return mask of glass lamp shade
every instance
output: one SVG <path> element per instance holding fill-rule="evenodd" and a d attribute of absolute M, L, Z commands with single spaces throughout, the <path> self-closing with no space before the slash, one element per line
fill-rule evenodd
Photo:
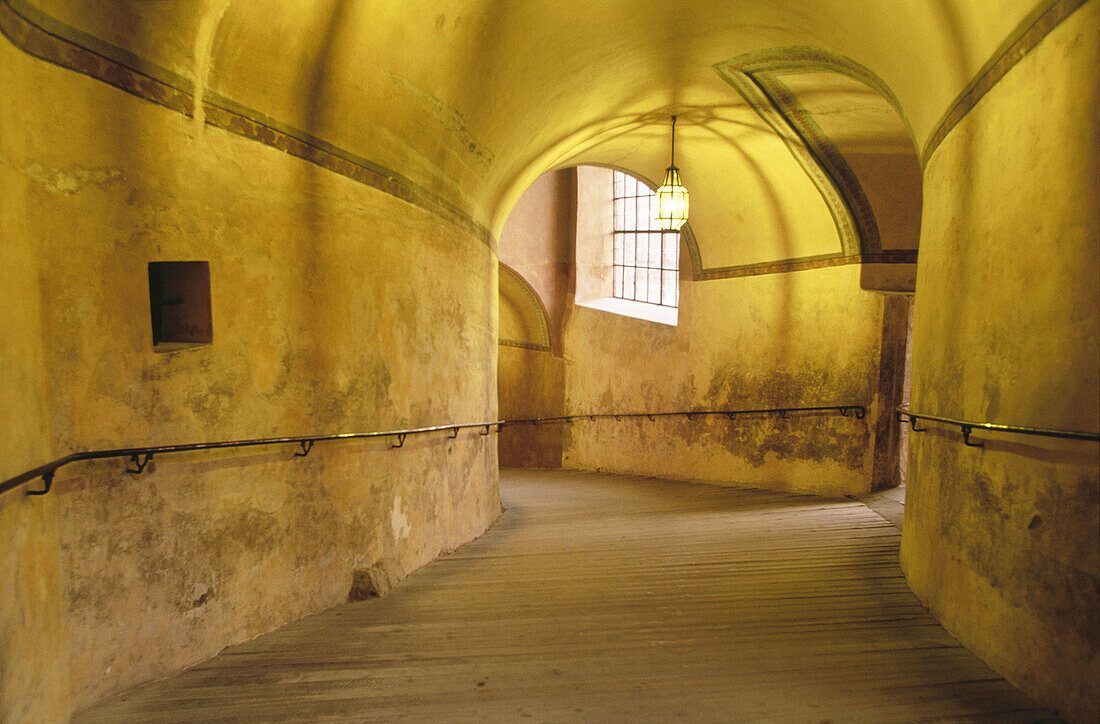
<path fill-rule="evenodd" d="M 672 166 L 667 169 L 663 184 L 655 192 L 657 203 L 657 221 L 663 229 L 673 231 L 678 230 L 688 221 L 689 201 L 689 193 L 681 182 L 678 168 Z"/>

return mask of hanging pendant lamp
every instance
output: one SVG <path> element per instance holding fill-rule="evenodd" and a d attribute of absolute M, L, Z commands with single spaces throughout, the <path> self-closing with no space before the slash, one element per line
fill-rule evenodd
<path fill-rule="evenodd" d="M 664 230 L 677 231 L 688 221 L 689 201 L 689 193 L 682 183 L 680 177 L 679 170 L 675 165 L 674 154 L 675 150 L 675 132 L 676 116 L 671 116 L 672 134 L 672 148 L 670 165 L 666 172 L 663 184 L 656 190 L 657 206 L 657 220 Z"/>

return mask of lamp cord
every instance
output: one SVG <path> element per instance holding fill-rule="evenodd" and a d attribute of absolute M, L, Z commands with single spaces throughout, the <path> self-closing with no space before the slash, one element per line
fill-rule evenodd
<path fill-rule="evenodd" d="M 671 151 L 670 160 L 670 166 L 675 167 L 674 157 L 675 149 L 675 135 L 676 115 L 671 115 L 672 135 Z"/>

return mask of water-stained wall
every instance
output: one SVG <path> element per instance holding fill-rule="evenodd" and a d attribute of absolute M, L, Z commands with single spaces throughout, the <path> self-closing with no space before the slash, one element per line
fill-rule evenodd
<path fill-rule="evenodd" d="M 4 478 L 76 450 L 287 435 L 363 431 L 496 419 L 495 255 L 484 238 L 423 208 L 255 141 L 226 133 L 77 73 L 44 63 L 0 40 L 0 172 L 3 186 L 4 350 L 5 444 L 0 464 Z M 122 459 L 63 468 L 49 497 L 33 498 L 14 490 L 0 499 L 0 571 L 8 585 L 0 601 L 0 719 L 50 721 L 112 693 L 204 659 L 228 645 L 347 599 L 355 572 L 381 563 L 401 575 L 479 534 L 500 513 L 496 484 L 496 438 L 471 431 L 410 438 L 396 451 L 390 441 L 321 443 L 301 459 L 292 446 L 157 456 L 143 475 L 127 474 Z M 209 261 L 214 343 L 164 354 L 152 346 L 147 266 L 150 261 Z"/>
<path fill-rule="evenodd" d="M 859 405 L 869 408 L 865 419 L 831 413 L 741 416 L 732 421 L 722 417 L 599 420 L 506 429 L 501 445 L 501 464 L 548 465 L 638 473 L 835 494 L 853 494 L 896 483 L 897 449 L 885 443 L 897 437 L 891 409 L 899 400 L 905 336 L 905 300 L 861 290 L 859 266 L 692 282 L 690 269 L 682 271 L 679 325 L 671 326 L 577 305 L 588 245 L 603 243 L 580 233 L 593 224 L 580 214 L 598 213 L 604 206 L 586 203 L 586 186 L 563 188 L 559 182 L 562 172 L 542 176 L 524 196 L 504 230 L 501 255 L 538 284 L 546 307 L 565 311 L 552 317 L 551 337 L 560 340 L 562 358 L 543 352 L 502 346 L 499 360 L 500 408 L 507 419 L 545 415 Z M 546 241 L 560 235 L 561 224 L 553 221 L 576 203 L 575 244 Z M 903 313 L 886 314 L 891 304 Z"/>
<path fill-rule="evenodd" d="M 655 412 L 700 409 L 751 409 L 856 404 L 869 407 L 865 420 L 831 414 L 749 415 L 734 418 L 716 417 L 579 421 L 568 428 L 564 465 L 831 494 L 851 494 L 870 490 L 875 418 L 879 406 L 878 385 L 883 296 L 859 289 L 859 266 L 850 266 L 704 282 L 681 281 L 679 325 L 669 326 L 576 306 L 566 329 L 566 406 L 572 412 Z"/>
<path fill-rule="evenodd" d="M 1075 11 L 1000 80 L 946 137 L 925 168 L 925 210 L 914 314 L 911 409 L 935 415 L 1020 426 L 1090 431 L 1100 428 L 1098 361 L 1100 357 L 1100 233 L 1098 229 L 1100 143 L 1095 116 L 1100 63 L 1100 5 L 1092 2 Z M 1096 721 L 1100 714 L 1100 506 L 1097 444 L 999 433 L 974 434 L 982 448 L 964 446 L 957 429 L 929 423 L 927 432 L 912 434 L 901 562 L 911 586 L 948 630 L 1009 679 L 1072 721 Z"/>

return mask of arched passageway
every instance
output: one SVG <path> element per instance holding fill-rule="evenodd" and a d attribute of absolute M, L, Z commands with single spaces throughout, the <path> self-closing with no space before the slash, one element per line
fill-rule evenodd
<path fill-rule="evenodd" d="M 668 116 L 681 118 L 676 157 L 692 194 L 692 223 L 699 245 L 674 332 L 615 322 L 582 307 L 556 336 L 557 305 L 546 305 L 550 352 L 533 369 L 565 391 L 568 411 L 836 403 L 866 406 L 866 417 L 719 421 L 575 426 L 568 439 L 540 441 L 566 465 L 838 495 L 872 488 L 881 422 L 894 420 L 883 382 L 884 290 L 908 290 L 919 276 L 914 308 L 913 409 L 928 416 L 1085 433 L 1090 440 L 1035 439 L 1002 430 L 979 439 L 935 423 L 911 440 L 909 495 L 900 556 L 906 583 L 953 635 L 1009 680 L 1070 720 L 1100 720 L 1100 465 L 1098 230 L 1100 0 L 957 0 L 867 1 L 854 13 L 851 0 L 590 0 L 574 3 L 438 0 L 428 3 L 304 0 L 300 2 L 0 0 L 0 269 L 0 397 L 7 426 L 0 462 L 0 487 L 52 459 L 81 451 L 303 434 L 393 430 L 496 418 L 496 360 L 533 351 L 498 345 L 497 283 L 505 218 L 539 174 L 576 164 L 605 164 L 659 179 L 669 159 Z M 0 707 L 0 720 L 58 722 L 106 698 L 201 662 L 222 649 L 343 602 L 363 571 L 410 572 L 485 531 L 499 514 L 496 436 L 475 434 L 316 450 L 309 456 L 198 454 L 133 475 L 103 463 L 68 467 L 45 496 L 0 496 Z M 185 349 L 156 349 L 150 264 L 204 262 L 208 266 L 213 341 Z M 833 178 L 851 176 L 864 191 L 833 192 L 808 159 L 831 155 Z M 850 122 L 863 109 L 871 125 Z"/>

